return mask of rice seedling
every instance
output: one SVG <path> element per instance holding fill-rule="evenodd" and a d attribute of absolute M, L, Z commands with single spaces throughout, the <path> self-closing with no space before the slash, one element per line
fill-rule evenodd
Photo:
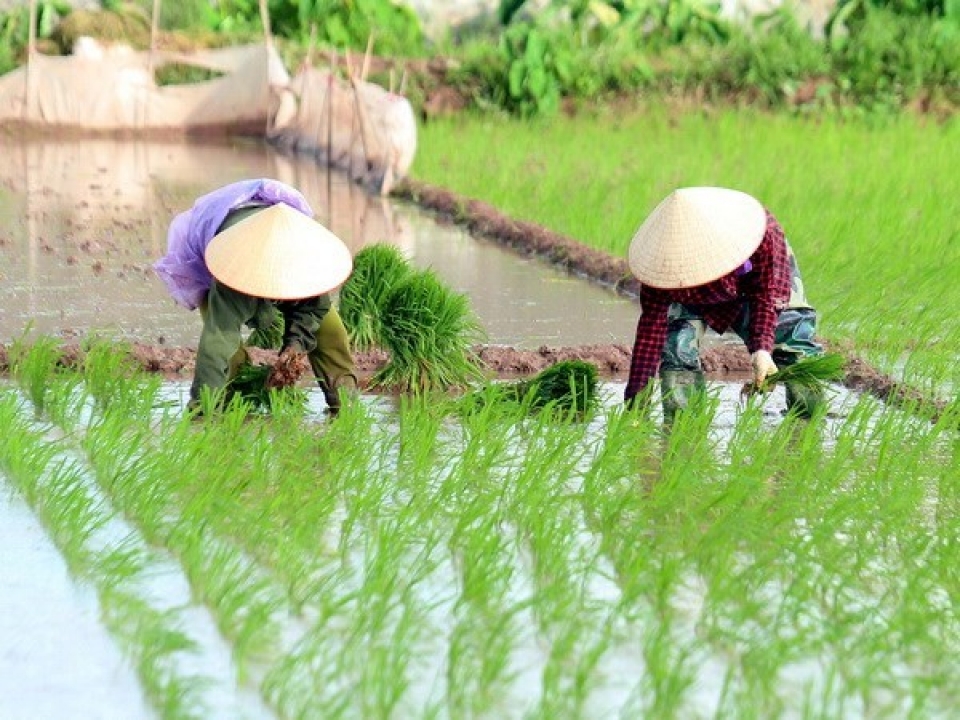
<path fill-rule="evenodd" d="M 270 379 L 274 369 L 274 365 L 245 363 L 238 368 L 236 375 L 228 383 L 227 394 L 249 404 L 254 412 L 271 412 L 280 405 L 297 406 L 303 411 L 307 401 L 306 392 L 295 385 L 295 381 L 285 386 L 270 386 Z"/>
<path fill-rule="evenodd" d="M 257 328 L 252 331 L 246 341 L 246 345 L 259 348 L 279 350 L 282 346 L 285 329 L 285 321 L 282 313 L 275 309 L 273 313 L 273 320 L 269 327 L 263 329 Z"/>
<path fill-rule="evenodd" d="M 933 125 L 909 115 L 878 124 L 851 118 L 776 117 L 744 109 L 681 113 L 652 108 L 612 115 L 582 114 L 548 123 L 461 118 L 428 124 L 415 170 L 418 178 L 489 203 L 513 218 L 533 221 L 623 259 L 634 231 L 660 200 L 678 186 L 717 185 L 742 189 L 760 198 L 782 223 L 803 270 L 806 289 L 820 316 L 820 332 L 829 339 L 851 341 L 855 352 L 885 370 L 939 397 L 950 397 L 960 384 L 960 365 L 954 360 L 960 341 L 960 324 L 944 322 L 943 308 L 960 307 L 960 288 L 947 280 L 960 274 L 955 206 L 941 199 L 960 195 L 958 122 Z M 910 256 L 904 256 L 904 238 L 910 238 Z M 942 178 L 943 184 L 930 185 L 929 177 Z M 833 161 L 840 156 L 852 159 L 842 165 Z M 544 152 L 546 148 L 563 148 L 564 152 Z"/>
<path fill-rule="evenodd" d="M 598 373 L 595 365 L 579 360 L 560 361 L 529 378 L 521 381 L 496 383 L 491 386 L 473 392 L 463 398 L 463 406 L 468 410 L 492 402 L 523 406 L 526 410 L 535 411 L 549 409 L 564 415 L 575 414 L 580 416 L 597 407 L 598 402 L 597 393 Z"/>
<path fill-rule="evenodd" d="M 384 302 L 393 289 L 414 271 L 398 247 L 389 244 L 377 243 L 363 248 L 355 254 L 352 274 L 339 291 L 339 311 L 349 334 L 352 346 L 357 350 L 362 351 L 383 347 Z"/>
<path fill-rule="evenodd" d="M 194 644 L 177 626 L 180 620 L 176 611 L 159 611 L 138 594 L 148 567 L 143 548 L 135 549 L 105 542 L 97 536 L 110 519 L 110 510 L 91 494 L 78 465 L 61 457 L 61 450 L 45 438 L 43 429 L 30 426 L 20 414 L 21 404 L 9 392 L 0 395 L 0 415 L 9 421 L 0 440 L 0 464 L 25 491 L 25 497 L 41 518 L 74 574 L 92 582 L 96 588 L 106 623 L 119 639 L 126 653 L 132 658 L 147 697 L 163 718 L 186 720 L 206 716 L 200 693 L 206 679 L 183 671 L 173 658 L 193 651 Z M 25 465 L 19 456 L 27 457 L 33 466 Z M 175 638 L 175 642 L 160 641 Z"/>
<path fill-rule="evenodd" d="M 304 717 L 440 717 L 757 716 L 797 713 L 854 714 L 948 716 L 960 664 L 948 601 L 960 530 L 960 455 L 947 416 L 932 425 L 863 397 L 834 417 L 773 419 L 758 402 L 732 411 L 737 391 L 705 393 L 665 431 L 656 416 L 601 405 L 586 423 L 570 414 L 506 413 L 494 402 L 457 414 L 459 398 L 403 397 L 394 411 L 358 403 L 329 426 L 291 415 L 265 422 L 237 404 L 201 426 L 158 402 L 150 384 L 120 371 L 111 403 L 68 412 L 57 452 L 76 450 L 108 500 L 151 545 L 176 557 L 195 597 L 208 607 L 233 655 L 241 682 L 254 684 L 277 715 Z M 73 506 L 80 477 L 61 470 L 52 486 L 42 468 L 55 468 L 57 460 L 20 431 L 30 407 L 14 391 L 15 400 L 0 403 L 0 425 L 16 428 L 0 440 L 1 467 L 12 475 L 40 474 L 35 496 L 53 498 L 60 509 L 48 516 L 66 525 L 85 515 Z M 140 547 L 112 546 L 109 556 L 74 553 L 97 584 L 109 576 L 131 582 L 152 567 Z M 57 392 L 78 392 L 69 369 L 47 387 L 46 408 L 83 407 L 79 400 L 60 401 Z M 184 710 L 193 700 L 189 674 L 181 674 Z M 169 682 L 171 708 L 182 689 Z M 175 632 L 174 618 L 155 617 Z M 159 659 L 149 661 L 163 679 Z"/>
<path fill-rule="evenodd" d="M 28 344 L 25 334 L 11 344 L 9 352 L 10 372 L 27 393 L 38 414 L 42 414 L 44 410 L 48 384 L 60 361 L 61 353 L 59 343 L 51 337 L 43 336 Z"/>
<path fill-rule="evenodd" d="M 406 392 L 421 393 L 462 387 L 483 376 L 471 347 L 482 338 L 483 333 L 472 313 L 467 296 L 451 291 L 431 269 L 414 273 L 397 284 L 384 299 L 383 316 L 390 320 L 382 326 L 383 340 L 390 354 L 389 362 L 374 375 L 372 385 Z"/>
<path fill-rule="evenodd" d="M 778 383 L 783 385 L 790 383 L 820 394 L 826 393 L 830 383 L 842 380 L 844 373 L 845 359 L 838 353 L 826 353 L 819 356 L 802 359 L 790 365 L 785 366 L 768 376 L 758 385 L 752 382 L 745 385 L 742 391 L 744 395 L 770 392 Z"/>
<path fill-rule="evenodd" d="M 136 364 L 132 358 L 127 344 L 94 335 L 86 338 L 82 347 L 83 355 L 82 366 L 85 385 L 97 405 L 105 407 L 123 397 L 122 390 L 128 379 L 139 376 L 148 377 Z M 159 384 L 159 378 L 153 378 L 152 382 Z"/>

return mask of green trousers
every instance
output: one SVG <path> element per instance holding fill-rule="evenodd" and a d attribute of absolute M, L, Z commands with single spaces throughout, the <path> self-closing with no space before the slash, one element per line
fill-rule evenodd
<path fill-rule="evenodd" d="M 341 392 L 352 394 L 358 390 L 358 380 L 350 347 L 348 334 L 336 308 L 332 307 L 324 317 L 317 331 L 317 341 L 316 348 L 308 354 L 309 361 L 331 411 L 338 411 L 341 405 Z"/>
<path fill-rule="evenodd" d="M 316 347 L 308 355 L 308 360 L 331 411 L 337 412 L 342 405 L 341 393 L 355 393 L 358 387 L 358 380 L 350 347 L 348 334 L 336 308 L 331 307 L 321 321 L 316 334 Z M 229 360 L 228 371 L 228 381 L 234 378 L 240 367 L 251 360 L 245 346 L 240 345 Z M 207 308 L 204 302 L 200 307 L 201 316 L 206 319 Z"/>

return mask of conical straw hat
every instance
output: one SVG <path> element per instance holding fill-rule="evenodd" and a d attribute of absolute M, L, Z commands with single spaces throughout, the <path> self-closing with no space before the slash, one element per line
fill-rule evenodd
<path fill-rule="evenodd" d="M 730 273 L 748 260 L 762 240 L 766 225 L 766 213 L 760 202 L 744 192 L 716 187 L 691 187 L 676 190 L 659 204 L 636 232 L 629 248 L 628 260 L 631 271 L 644 284 L 655 288 L 674 289 L 703 285 Z"/>
<path fill-rule="evenodd" d="M 332 290 L 347 279 L 352 269 L 351 253 L 344 243 L 327 229 L 306 215 L 281 202 L 256 213 L 218 234 L 211 240 L 205 252 L 207 268 L 216 279 L 229 287 L 252 296 L 276 300 L 292 300 L 316 296 Z"/>

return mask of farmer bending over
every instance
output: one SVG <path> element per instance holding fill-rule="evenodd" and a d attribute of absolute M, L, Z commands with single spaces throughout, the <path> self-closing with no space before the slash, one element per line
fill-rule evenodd
<path fill-rule="evenodd" d="M 347 333 L 328 293 L 347 279 L 353 266 L 347 246 L 312 218 L 312 209 L 296 189 L 275 180 L 259 179 L 233 183 L 197 199 L 191 209 L 176 216 L 168 231 L 168 253 L 153 266 L 175 300 L 190 310 L 199 308 L 203 321 L 189 408 L 197 409 L 202 388 L 222 389 L 248 357 L 242 343 L 242 326 L 266 331 L 273 324 L 277 310 L 285 320 L 281 359 L 286 362 L 298 360 L 290 355 L 306 355 L 322 389 L 330 412 L 335 414 L 341 406 L 340 390 L 353 393 L 358 385 Z"/>
<path fill-rule="evenodd" d="M 665 419 L 672 420 L 677 410 L 685 407 L 691 390 L 705 387 L 699 349 L 706 324 L 720 334 L 732 329 L 743 339 L 751 355 L 755 383 L 777 371 L 777 364 L 790 365 L 805 357 L 823 354 L 821 346 L 815 342 L 816 311 L 807 304 L 797 264 L 779 223 L 755 198 L 738 191 L 710 186 L 678 189 L 661 202 L 636 232 L 629 249 L 629 266 L 641 283 L 639 318 L 625 398 L 629 408 L 659 368 Z M 801 386 L 786 383 L 787 407 L 808 417 L 823 399 L 819 394 Z"/>

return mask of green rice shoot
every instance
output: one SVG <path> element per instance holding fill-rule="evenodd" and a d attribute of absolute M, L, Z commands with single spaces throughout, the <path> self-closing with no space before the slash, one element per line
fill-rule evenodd
<path fill-rule="evenodd" d="M 273 321 L 269 327 L 265 329 L 256 328 L 250 333 L 246 344 L 250 346 L 264 349 L 279 350 L 282 346 L 285 329 L 285 320 L 282 313 L 278 310 L 274 309 L 274 317 Z"/>
<path fill-rule="evenodd" d="M 598 403 L 597 387 L 598 383 L 598 372 L 596 366 L 588 362 L 577 360 L 564 360 L 556 363 L 528 379 L 514 382 L 499 383 L 477 391 L 467 397 L 467 406 L 485 406 L 489 401 L 519 405 L 535 412 L 549 408 L 565 414 L 574 413 L 583 414 L 597 407 Z"/>
<path fill-rule="evenodd" d="M 236 374 L 228 383 L 228 393 L 231 399 L 237 397 L 250 404 L 255 411 L 262 412 L 271 412 L 282 396 L 284 404 L 293 404 L 301 407 L 306 405 L 307 399 L 306 392 L 300 387 L 268 388 L 266 384 L 272 369 L 272 365 L 244 362 L 238 369 Z"/>
<path fill-rule="evenodd" d="M 483 378 L 479 362 L 472 349 L 473 344 L 483 339 L 483 333 L 466 296 L 450 290 L 433 270 L 424 270 L 413 273 L 399 283 L 383 300 L 383 318 L 390 318 L 381 327 L 384 344 L 390 355 L 389 362 L 372 377 L 372 385 L 404 392 L 422 392 L 460 388 Z"/>
<path fill-rule="evenodd" d="M 768 392 L 776 385 L 789 383 L 820 393 L 825 392 L 831 382 L 843 380 L 845 361 L 843 356 L 838 353 L 827 353 L 819 356 L 803 359 L 791 365 L 784 366 L 776 372 L 766 377 L 759 387 L 753 388 L 747 391 Z"/>
<path fill-rule="evenodd" d="M 368 246 L 357 252 L 354 258 L 353 272 L 341 289 L 339 311 L 354 350 L 364 351 L 383 347 L 382 327 L 383 319 L 382 307 L 386 298 L 399 282 L 408 277 L 413 271 L 400 250 L 395 246 L 381 243 Z"/>

